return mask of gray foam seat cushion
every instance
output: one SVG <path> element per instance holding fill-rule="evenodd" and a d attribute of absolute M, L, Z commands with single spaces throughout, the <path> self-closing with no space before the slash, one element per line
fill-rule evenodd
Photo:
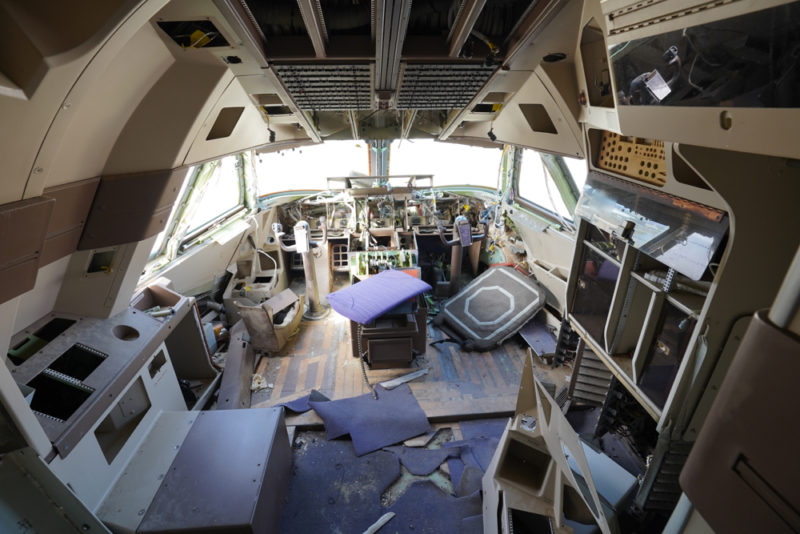
<path fill-rule="evenodd" d="M 522 274 L 512 267 L 498 266 L 488 270 L 475 279 L 454 296 L 447 300 L 436 320 L 436 324 L 445 326 L 464 341 L 463 346 L 469 350 L 486 350 L 496 346 L 515 333 L 544 307 L 545 293 L 535 280 Z"/>

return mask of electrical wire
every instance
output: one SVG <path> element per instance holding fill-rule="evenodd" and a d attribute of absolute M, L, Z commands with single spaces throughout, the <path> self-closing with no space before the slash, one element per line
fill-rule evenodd
<path fill-rule="evenodd" d="M 187 48 L 194 48 L 198 44 L 205 38 L 210 38 L 207 44 L 214 40 L 218 36 L 217 32 L 210 31 L 205 33 L 193 42 L 189 44 Z M 206 45 L 201 45 L 204 46 Z"/>
<path fill-rule="evenodd" d="M 374 388 L 369 381 L 366 368 L 366 363 L 365 359 L 367 354 L 362 347 L 363 325 L 358 324 L 356 335 L 357 339 L 357 344 L 358 356 L 360 361 L 363 381 L 370 391 L 374 399 L 377 399 L 377 394 Z"/>
<path fill-rule="evenodd" d="M 559 212 L 554 201 L 554 198 L 551 191 L 550 186 L 549 174 L 543 159 L 540 157 L 541 162 L 544 175 L 545 184 L 549 199 L 554 212 L 557 217 L 564 228 L 568 229 L 572 233 L 576 232 L 576 228 L 572 224 L 567 222 Z"/>
<path fill-rule="evenodd" d="M 269 290 L 270 292 L 277 286 L 278 274 L 278 267 L 277 263 L 273 257 L 270 254 L 263 250 L 259 248 L 255 249 L 260 253 L 265 256 L 272 261 L 274 268 L 275 273 L 272 278 L 270 282 L 270 286 Z"/>
<path fill-rule="evenodd" d="M 692 73 L 698 56 L 696 53 L 695 56 L 691 64 L 689 71 L 687 80 L 690 85 L 694 88 L 702 92 L 704 89 L 700 86 L 696 84 L 692 81 Z"/>
<path fill-rule="evenodd" d="M 278 275 L 279 269 L 277 263 L 274 258 L 261 248 L 256 247 L 255 250 L 260 253 L 267 257 L 273 264 L 274 274 L 270 282 L 270 286 L 268 291 L 270 292 L 277 287 Z M 257 236 L 260 228 L 258 220 L 253 214 L 249 218 L 252 220 L 255 226 L 255 232 Z"/>
<path fill-rule="evenodd" d="M 629 46 L 632 41 L 629 41 L 626 43 L 620 48 L 612 53 L 609 59 L 612 59 L 623 51 Z"/>

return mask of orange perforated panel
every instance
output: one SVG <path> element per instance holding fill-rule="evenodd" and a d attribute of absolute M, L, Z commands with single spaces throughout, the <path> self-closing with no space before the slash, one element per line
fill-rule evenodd
<path fill-rule="evenodd" d="M 664 145 L 663 141 L 656 141 L 633 137 L 626 137 L 612 132 L 604 131 L 602 136 L 596 164 L 600 168 L 656 186 L 663 186 L 666 181 L 666 162 Z"/>

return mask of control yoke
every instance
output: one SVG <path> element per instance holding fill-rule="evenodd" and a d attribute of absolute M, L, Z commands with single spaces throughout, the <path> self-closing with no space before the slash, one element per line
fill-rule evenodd
<path fill-rule="evenodd" d="M 272 230 L 281 248 L 288 252 L 293 252 L 302 253 L 307 252 L 313 248 L 317 248 L 323 246 L 327 243 L 327 230 L 326 217 L 320 217 L 319 227 L 322 231 L 322 239 L 319 241 L 311 241 L 310 226 L 307 221 L 300 221 L 294 225 L 294 229 L 295 245 L 287 246 L 284 241 L 285 234 L 281 223 L 272 223 Z"/>
<path fill-rule="evenodd" d="M 302 258 L 305 278 L 306 294 L 309 306 L 304 315 L 305 319 L 316 320 L 324 317 L 329 313 L 329 308 L 323 306 L 320 301 L 315 269 L 311 250 L 327 244 L 327 227 L 325 217 L 320 217 L 319 227 L 322 231 L 322 239 L 318 241 L 311 240 L 310 226 L 307 221 L 298 221 L 293 228 L 295 245 L 286 245 L 284 241 L 285 236 L 281 223 L 273 223 L 272 230 L 280 246 L 284 251 L 299 253 Z"/>
<path fill-rule="evenodd" d="M 474 242 L 481 241 L 485 236 L 485 231 L 486 221 L 481 219 L 480 223 L 484 225 L 484 232 L 479 235 L 473 235 L 469 220 L 464 215 L 459 215 L 454 219 L 453 234 L 453 239 L 448 240 L 445 234 L 445 228 L 441 221 L 439 221 L 438 230 L 440 238 L 444 244 L 451 247 L 456 246 L 466 247 L 471 246 Z"/>
<path fill-rule="evenodd" d="M 449 297 L 458 292 L 460 286 L 462 255 L 463 248 L 485 239 L 487 222 L 484 218 L 480 222 L 484 228 L 484 232 L 478 235 L 473 235 L 471 226 L 467 216 L 460 215 L 455 218 L 452 233 L 452 239 L 448 239 L 445 234 L 445 229 L 443 223 L 439 220 L 438 230 L 441 241 L 447 246 L 451 248 L 450 281 L 445 283 L 440 282 L 437 286 L 442 285 L 446 285 L 445 291 Z"/>

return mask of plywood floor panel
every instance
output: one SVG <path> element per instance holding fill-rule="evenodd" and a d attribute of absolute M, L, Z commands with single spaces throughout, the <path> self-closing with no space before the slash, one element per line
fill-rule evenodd
<path fill-rule="evenodd" d="M 422 408 L 432 421 L 447 421 L 512 414 L 515 408 L 519 382 L 527 347 L 519 338 L 514 337 L 497 349 L 485 352 L 463 352 L 456 344 L 444 343 L 427 347 L 426 353 L 416 357 L 411 368 L 367 370 L 367 376 L 372 384 L 406 374 L 419 368 L 430 367 L 428 374 L 411 382 L 410 386 Z M 297 335 L 290 340 L 280 355 L 269 358 L 265 374 L 266 381 L 274 387 L 253 393 L 251 403 L 254 407 L 271 406 L 303 396 L 315 388 L 333 400 L 360 395 L 369 391 L 363 380 L 359 360 L 353 357 L 351 352 L 349 322 L 333 311 L 325 320 L 315 322 L 303 321 Z M 536 371 L 540 378 L 556 383 L 557 387 L 568 379 L 569 369 L 564 368 L 552 370 L 542 368 Z M 299 416 L 291 416 L 288 423 L 301 426 L 320 423 L 313 411 Z M 428 342 L 442 339 L 445 335 L 429 324 L 428 329 Z"/>

